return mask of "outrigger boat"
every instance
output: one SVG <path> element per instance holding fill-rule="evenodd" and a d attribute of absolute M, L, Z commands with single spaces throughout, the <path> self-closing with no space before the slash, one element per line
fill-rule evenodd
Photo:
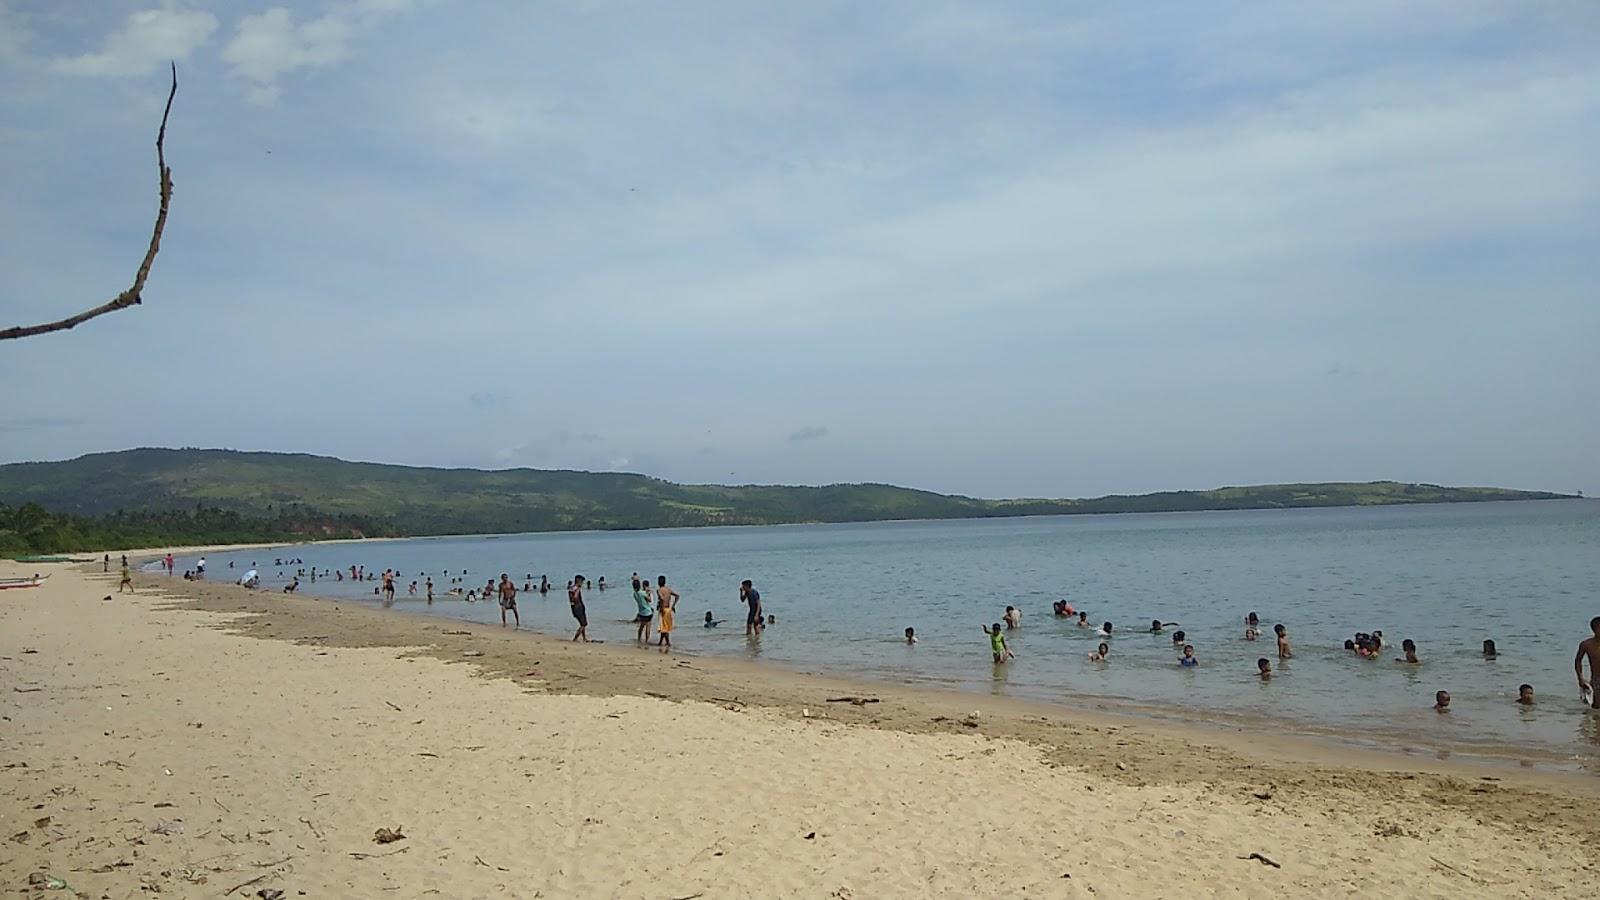
<path fill-rule="evenodd" d="M 21 578 L 0 578 L 0 590 L 19 588 L 32 588 L 41 586 L 43 582 L 50 575 L 34 575 L 36 576 Z"/>

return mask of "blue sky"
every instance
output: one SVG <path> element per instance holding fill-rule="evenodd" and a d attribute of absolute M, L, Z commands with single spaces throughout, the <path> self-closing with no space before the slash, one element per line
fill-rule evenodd
<path fill-rule="evenodd" d="M 145 304 L 62 333 L 0 346 L 0 461 L 51 458 L 144 445 L 290 450 L 413 464 L 621 469 L 692 481 L 823 483 L 874 480 L 987 496 L 1064 496 L 1277 481 L 1387 478 L 1600 492 L 1600 5 L 1587 3 L 1099 4 L 1033 3 L 449 3 L 442 0 L 313 0 L 292 4 L 0 0 L 1 326 L 51 319 L 111 297 L 130 281 L 154 213 L 153 134 L 173 58 L 182 80 L 167 143 L 177 194 Z"/>

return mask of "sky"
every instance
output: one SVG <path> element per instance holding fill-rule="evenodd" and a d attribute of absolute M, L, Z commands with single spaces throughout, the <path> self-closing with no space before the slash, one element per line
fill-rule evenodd
<path fill-rule="evenodd" d="M 0 344 L 0 463 L 152 445 L 281 450 L 417 465 L 622 470 L 699 483 L 887 482 L 978 496 L 1078 496 L 1268 482 L 1383 479 L 1600 492 L 1600 4 L 1587 2 L 1101 3 L 1033 2 L 447 2 L 443 0 L 308 0 L 296 3 L 0 0 L 0 327 L 54 319 L 108 300 L 130 283 L 154 219 L 157 181 L 152 142 L 174 60 L 181 80 L 165 147 L 175 184 L 170 221 L 141 305 L 56 334 Z"/>

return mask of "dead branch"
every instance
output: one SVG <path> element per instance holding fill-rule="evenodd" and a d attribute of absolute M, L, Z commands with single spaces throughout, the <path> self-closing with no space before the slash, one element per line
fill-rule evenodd
<path fill-rule="evenodd" d="M 33 326 L 17 326 L 0 331 L 0 340 L 21 338 L 70 329 L 86 321 L 142 302 L 142 291 L 160 247 L 160 243 L 167 217 L 172 191 L 171 171 L 164 161 L 164 136 L 177 87 L 175 61 L 171 66 L 171 85 L 155 143 L 160 181 L 159 208 L 149 245 L 131 286 L 107 303 L 61 320 Z"/>

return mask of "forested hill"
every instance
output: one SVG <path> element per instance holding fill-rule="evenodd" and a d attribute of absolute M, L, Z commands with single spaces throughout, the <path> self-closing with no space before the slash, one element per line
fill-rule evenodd
<path fill-rule="evenodd" d="M 67 461 L 0 465 L 0 505 L 14 512 L 33 503 L 54 514 L 96 519 L 151 520 L 174 513 L 285 531 L 310 537 L 476 533 L 1067 514 L 1336 506 L 1558 498 L 1566 495 L 1487 488 L 1456 488 L 1389 482 L 1268 485 L 1067 500 L 1034 499 L 984 500 L 877 484 L 846 484 L 818 487 L 684 485 L 632 474 L 516 469 L 507 470 L 441 469 L 354 462 L 312 455 L 210 450 L 141 449 L 88 455 Z"/>

